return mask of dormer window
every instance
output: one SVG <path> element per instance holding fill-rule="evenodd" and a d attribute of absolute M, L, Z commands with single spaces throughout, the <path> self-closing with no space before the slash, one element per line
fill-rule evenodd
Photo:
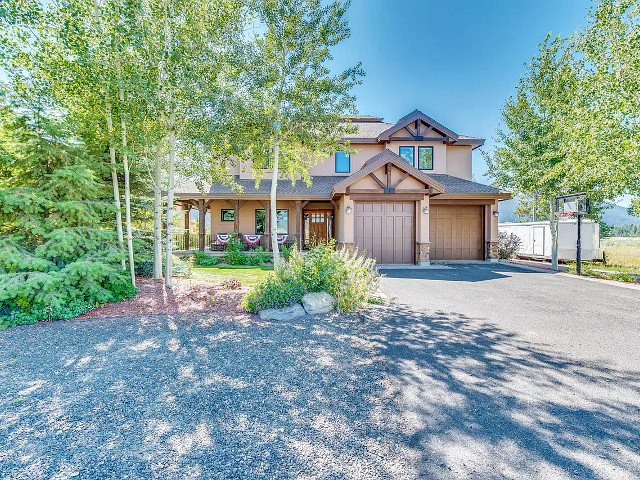
<path fill-rule="evenodd" d="M 412 166 L 416 165 L 415 164 L 414 161 L 415 147 L 411 146 L 400 146 L 399 149 L 399 156 L 403 158 L 408 163 Z"/>
<path fill-rule="evenodd" d="M 418 168 L 421 170 L 433 170 L 434 166 L 433 159 L 433 146 L 419 146 L 418 149 Z"/>
<path fill-rule="evenodd" d="M 344 151 L 339 151 L 335 153 L 335 173 L 350 173 L 350 155 L 345 153 Z"/>

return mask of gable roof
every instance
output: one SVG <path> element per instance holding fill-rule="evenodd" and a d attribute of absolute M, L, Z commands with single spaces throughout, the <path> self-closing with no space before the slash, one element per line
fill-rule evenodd
<path fill-rule="evenodd" d="M 403 117 L 392 127 L 379 134 L 377 138 L 380 141 L 390 139 L 391 135 L 404 128 L 417 120 L 420 120 L 445 136 L 453 140 L 458 140 L 459 136 L 454 132 L 445 127 L 417 109 Z"/>
<path fill-rule="evenodd" d="M 445 189 L 444 185 L 435 180 L 431 177 L 409 164 L 401 157 L 388 149 L 385 150 L 366 161 L 362 168 L 350 176 L 339 182 L 334 185 L 332 191 L 332 195 L 340 193 L 345 193 L 347 187 L 387 164 L 391 164 L 400 170 L 406 172 L 412 177 L 428 186 L 437 193 L 444 193 Z"/>

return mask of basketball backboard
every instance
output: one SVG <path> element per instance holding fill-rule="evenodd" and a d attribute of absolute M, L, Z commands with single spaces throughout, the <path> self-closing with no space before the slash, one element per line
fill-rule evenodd
<path fill-rule="evenodd" d="M 590 203 L 586 193 L 578 193 L 574 194 L 566 195 L 556 197 L 556 205 L 555 210 L 557 215 L 585 215 L 590 214 Z"/>

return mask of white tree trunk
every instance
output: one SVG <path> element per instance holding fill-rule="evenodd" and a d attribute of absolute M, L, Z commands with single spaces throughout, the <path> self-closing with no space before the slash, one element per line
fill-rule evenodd
<path fill-rule="evenodd" d="M 121 120 L 122 134 L 123 158 L 125 193 L 126 230 L 127 240 L 127 248 L 128 252 L 131 281 L 134 287 L 136 286 L 135 275 L 134 253 L 132 236 L 131 213 L 130 190 L 130 173 L 128 161 L 126 127 L 124 119 Z"/>
<path fill-rule="evenodd" d="M 166 235 L 166 248 L 165 285 L 168 289 L 172 287 L 172 250 L 173 246 L 172 241 L 173 230 L 174 190 L 174 176 L 175 154 L 175 117 L 173 113 L 170 120 L 169 139 L 169 154 L 168 177 L 167 200 L 167 216 L 166 220 L 167 224 Z"/>
<path fill-rule="evenodd" d="M 162 203 L 161 192 L 162 184 L 161 180 L 162 162 L 162 150 L 161 143 L 159 140 L 154 158 L 155 166 L 154 193 L 154 272 L 153 279 L 162 279 Z"/>
<path fill-rule="evenodd" d="M 105 115 L 110 138 L 109 150 L 112 169 L 112 179 L 114 199 L 114 204 L 116 208 L 116 225 L 119 249 L 121 253 L 124 251 L 124 240 L 122 224 L 122 216 L 117 173 L 116 166 L 116 151 L 113 139 L 113 125 L 111 111 L 111 104 L 107 99 L 106 106 L 106 110 Z M 124 257 L 121 261 L 121 266 L 123 270 L 126 270 L 126 263 Z"/>
<path fill-rule="evenodd" d="M 274 144 L 274 155 L 273 174 L 270 192 L 270 217 L 271 243 L 273 254 L 273 259 L 274 269 L 278 268 L 280 264 L 280 254 L 277 239 L 277 207 L 276 203 L 277 195 L 277 185 L 279 174 L 279 142 L 277 139 Z"/>

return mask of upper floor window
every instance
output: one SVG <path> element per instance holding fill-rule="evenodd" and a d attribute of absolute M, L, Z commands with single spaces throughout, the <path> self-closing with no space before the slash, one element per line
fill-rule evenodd
<path fill-rule="evenodd" d="M 339 151 L 335 153 L 335 173 L 350 173 L 350 155 L 345 153 L 344 151 Z"/>
<path fill-rule="evenodd" d="M 401 157 L 411 165 L 413 166 L 415 165 L 414 160 L 415 147 L 411 146 L 400 146 L 399 149 L 399 156 Z"/>
<path fill-rule="evenodd" d="M 433 146 L 419 146 L 418 149 L 418 168 L 421 170 L 433 170 Z"/>

